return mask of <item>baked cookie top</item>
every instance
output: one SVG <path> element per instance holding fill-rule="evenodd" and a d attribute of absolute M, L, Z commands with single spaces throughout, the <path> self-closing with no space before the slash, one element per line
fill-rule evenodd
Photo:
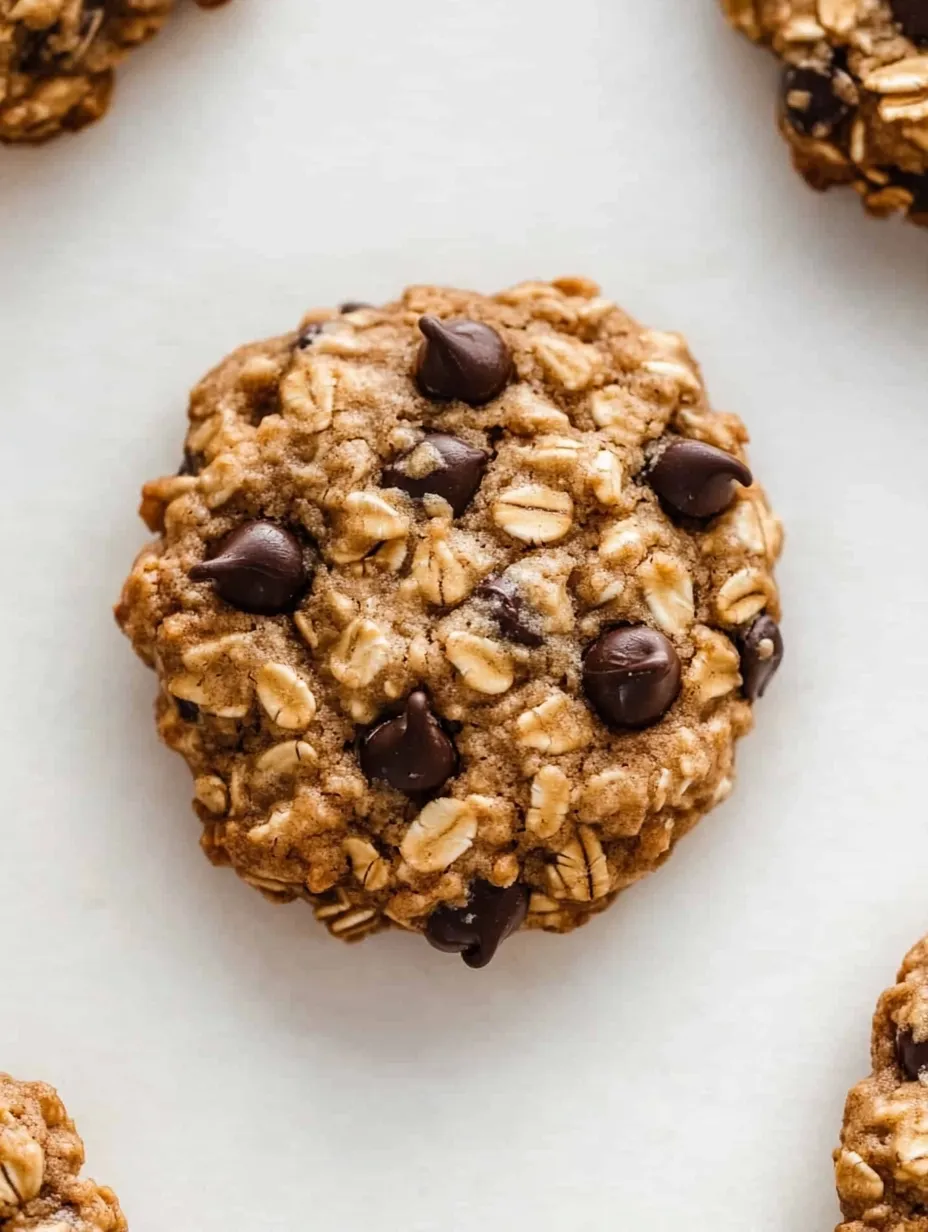
<path fill-rule="evenodd" d="M 732 24 L 753 39 L 769 46 L 784 60 L 780 91 L 780 123 L 798 169 L 815 188 L 824 189 L 836 184 L 851 184 L 860 194 L 868 211 L 880 217 L 900 211 L 924 226 L 928 221 L 928 6 L 924 0 L 722 0 Z"/>
<path fill-rule="evenodd" d="M 394 304 L 311 311 L 296 332 L 235 351 L 194 390 L 181 473 L 145 485 L 142 514 L 157 537 L 137 559 L 116 612 L 120 623 L 160 679 L 159 730 L 192 767 L 205 851 L 275 899 L 308 897 L 334 934 L 351 939 L 394 922 L 481 963 L 514 926 L 569 930 L 663 861 L 678 838 L 731 788 L 733 747 L 783 653 L 773 567 L 782 533 L 746 464 L 741 420 L 711 411 L 697 367 L 679 336 L 642 328 L 584 279 L 524 283 L 492 297 L 436 287 L 412 287 Z"/>
<path fill-rule="evenodd" d="M 9 1232 L 124 1232 L 127 1226 L 115 1195 L 108 1189 L 78 1176 L 84 1161 L 84 1146 L 56 1091 L 45 1083 L 19 1081 L 0 1073 L 0 1231 Z"/>
<path fill-rule="evenodd" d="M 872 1038 L 872 1075 L 852 1089 L 847 1099 L 840 1146 L 835 1153 L 836 1181 L 845 1222 L 838 1232 L 928 1232 L 928 938 L 923 939 L 907 953 L 894 986 L 882 994 L 875 1013 Z"/>
<path fill-rule="evenodd" d="M 44 141 L 64 131 L 76 131 L 104 115 L 113 88 L 113 70 L 129 51 L 156 33 L 174 6 L 174 0 L 0 0 L 0 141 L 33 143 Z M 215 7 L 224 0 L 196 0 L 203 7 Z"/>

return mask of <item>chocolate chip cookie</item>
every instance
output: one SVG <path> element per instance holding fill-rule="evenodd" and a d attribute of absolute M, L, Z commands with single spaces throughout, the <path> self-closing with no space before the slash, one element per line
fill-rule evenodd
<path fill-rule="evenodd" d="M 173 8 L 176 0 L 0 0 L 0 141 L 11 143 L 38 143 L 65 131 L 75 131 L 100 118 L 106 112 L 113 86 L 114 69 L 127 53 L 157 32 Z M 196 0 L 203 7 L 215 7 L 224 0 Z"/>
<path fill-rule="evenodd" d="M 928 938 L 924 938 L 907 954 L 894 986 L 882 994 L 874 1018 L 872 1040 L 872 1075 L 852 1089 L 847 1099 L 840 1146 L 835 1153 L 836 1184 L 845 1221 L 837 1232 L 928 1232 Z"/>
<path fill-rule="evenodd" d="M 108 1189 L 78 1176 L 84 1161 L 84 1146 L 54 1088 L 43 1083 L 21 1082 L 0 1073 L 0 1231 L 11 1232 L 124 1232 L 127 1226 L 115 1195 Z"/>
<path fill-rule="evenodd" d="M 732 788 L 734 742 L 744 732 L 783 655 L 774 567 L 782 532 L 746 462 L 741 420 L 710 410 L 698 369 L 679 336 L 642 328 L 583 278 L 521 284 L 492 297 L 433 287 L 412 287 L 394 304 L 313 311 L 293 333 L 235 351 L 193 391 L 184 461 L 178 473 L 145 485 L 141 513 L 157 538 L 138 557 L 116 611 L 120 624 L 159 678 L 158 729 L 192 767 L 205 852 L 277 901 L 307 898 L 334 935 L 352 940 L 394 923 L 477 966 L 487 963 L 504 936 L 522 925 L 562 932 L 582 923 L 665 859 L 679 838 Z"/>
<path fill-rule="evenodd" d="M 870 213 L 881 217 L 900 212 L 921 225 L 928 225 L 928 0 L 722 0 L 732 24 L 753 39 L 770 47 L 783 61 L 779 93 L 779 122 L 798 170 L 815 189 L 824 190 L 836 184 L 852 184 Z"/>

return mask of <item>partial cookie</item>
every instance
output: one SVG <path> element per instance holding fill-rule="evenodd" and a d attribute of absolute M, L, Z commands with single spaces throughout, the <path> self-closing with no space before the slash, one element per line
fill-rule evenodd
<path fill-rule="evenodd" d="M 182 470 L 145 486 L 141 513 L 158 537 L 141 554 L 125 586 L 116 617 L 160 682 L 158 729 L 192 766 L 205 852 L 277 901 L 307 898 L 334 935 L 350 940 L 395 923 L 482 966 L 504 936 L 521 925 L 561 932 L 580 924 L 665 859 L 677 840 L 731 790 L 734 748 L 780 660 L 779 600 L 772 573 L 782 531 L 747 466 L 741 420 L 710 410 L 698 370 L 679 336 L 643 329 L 584 279 L 524 283 L 492 297 L 433 287 L 412 287 L 395 304 L 312 311 L 296 332 L 234 352 L 194 390 Z"/>
<path fill-rule="evenodd" d="M 75 131 L 100 118 L 106 112 L 112 90 L 114 69 L 130 50 L 156 33 L 174 6 L 175 0 L 0 0 L 0 143 L 39 143 L 65 131 Z M 204 8 L 216 7 L 225 0 L 196 0 Z"/>
<path fill-rule="evenodd" d="M 54 1088 L 43 1083 L 20 1082 L 0 1073 L 0 1232 L 125 1232 L 127 1225 L 113 1191 L 78 1176 L 84 1161 L 84 1146 Z"/>
<path fill-rule="evenodd" d="M 721 0 L 733 25 L 755 40 L 770 46 L 783 61 L 779 106 L 780 127 L 790 145 L 795 166 L 813 187 L 822 190 L 837 184 L 852 184 L 871 214 L 882 217 L 899 211 L 921 225 L 928 225 L 928 0 Z"/>
<path fill-rule="evenodd" d="M 835 1153 L 836 1182 L 845 1222 L 837 1232 L 928 1232 L 928 938 L 924 938 L 907 954 L 895 985 L 881 996 L 873 1022 L 871 1076 L 853 1089 L 847 1099 L 840 1147 Z"/>

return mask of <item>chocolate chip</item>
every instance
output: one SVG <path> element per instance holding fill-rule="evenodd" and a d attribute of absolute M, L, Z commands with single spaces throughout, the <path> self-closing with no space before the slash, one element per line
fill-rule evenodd
<path fill-rule="evenodd" d="M 917 1042 L 910 1031 L 898 1031 L 896 1039 L 896 1050 L 898 1062 L 906 1077 L 913 1082 L 919 1080 L 921 1074 L 928 1070 L 928 1040 Z"/>
<path fill-rule="evenodd" d="M 472 968 L 482 968 L 491 961 L 501 943 L 521 926 L 527 914 L 529 890 L 518 882 L 503 890 L 481 879 L 472 883 L 468 904 L 462 908 L 453 908 L 442 904 L 430 915 L 426 928 L 426 938 L 433 947 L 447 953 L 460 953 L 465 963 Z"/>
<path fill-rule="evenodd" d="M 857 91 L 852 78 L 838 66 L 802 65 L 789 65 L 784 68 L 781 81 L 781 92 L 784 114 L 787 123 L 800 135 L 821 139 L 829 137 L 847 117 L 857 102 Z"/>
<path fill-rule="evenodd" d="M 315 322 L 307 325 L 300 332 L 296 341 L 296 347 L 301 350 L 309 348 L 313 343 L 324 331 L 324 323 Z"/>
<path fill-rule="evenodd" d="M 583 685 L 587 697 L 603 722 L 612 727 L 631 728 L 645 727 L 657 721 L 675 701 L 681 686 L 681 666 L 676 650 L 663 634 L 646 626 L 625 626 L 606 631 L 588 648 L 583 663 Z"/>
<path fill-rule="evenodd" d="M 177 476 L 195 476 L 199 474 L 201 467 L 198 457 L 188 450 L 185 449 L 182 462 L 177 472 Z"/>
<path fill-rule="evenodd" d="M 396 487 L 419 499 L 428 493 L 443 497 L 451 506 L 456 516 L 462 514 L 479 486 L 488 460 L 488 454 L 482 450 L 474 448 L 458 438 L 447 434 L 433 433 L 425 436 L 424 440 L 383 470 L 381 485 L 385 487 Z M 410 473 L 408 462 L 414 455 L 430 465 L 437 454 L 438 464 L 421 477 Z"/>
<path fill-rule="evenodd" d="M 921 215 L 928 214 L 928 174 L 907 173 L 891 169 L 886 169 L 892 184 L 903 188 L 911 194 L 912 200 L 909 210 L 910 215 Z"/>
<path fill-rule="evenodd" d="M 535 647 L 542 645 L 544 639 L 532 622 L 533 611 L 520 595 L 514 581 L 502 575 L 485 579 L 474 593 L 476 598 L 483 599 L 489 604 L 491 612 L 502 634 L 509 640 L 526 646 Z"/>
<path fill-rule="evenodd" d="M 196 704 L 185 699 L 175 698 L 174 700 L 181 718 L 188 722 L 197 722 L 199 715 L 199 708 Z"/>
<path fill-rule="evenodd" d="M 509 348 L 497 331 L 489 326 L 467 319 L 444 321 L 432 315 L 420 317 L 419 328 L 424 337 L 417 356 L 415 374 L 420 390 L 429 397 L 440 399 L 459 399 L 474 406 L 489 402 L 501 393 L 512 375 L 513 365 Z"/>
<path fill-rule="evenodd" d="M 725 510 L 735 497 L 735 481 L 748 487 L 752 482 L 751 472 L 740 460 L 713 446 L 697 440 L 676 439 L 666 446 L 651 468 L 647 477 L 651 487 L 665 503 L 681 514 L 697 518 L 711 517 Z"/>
<path fill-rule="evenodd" d="M 364 309 L 373 308 L 372 304 L 361 301 L 347 301 L 339 305 L 338 311 L 342 314 L 347 314 Z"/>
<path fill-rule="evenodd" d="M 426 693 L 419 689 L 408 696 L 403 713 L 375 725 L 362 739 L 360 746 L 360 759 L 363 770 L 369 779 L 383 779 L 396 789 L 408 793 L 428 792 L 439 788 L 456 771 L 457 757 L 453 743 L 432 711 Z"/>
<path fill-rule="evenodd" d="M 189 576 L 194 581 L 212 581 L 222 599 L 238 609 L 255 614 L 278 614 L 290 608 L 309 581 L 301 542 L 289 531 L 269 521 L 252 521 L 241 526 L 224 539 L 213 556 L 190 570 Z"/>
<path fill-rule="evenodd" d="M 38 75 L 48 68 L 54 58 L 48 50 L 48 42 L 49 30 L 32 30 L 23 26 L 18 42 L 16 61 L 17 70 L 21 73 L 31 75 Z"/>
<path fill-rule="evenodd" d="M 903 34 L 915 42 L 923 42 L 928 41 L 928 3 L 924 0 L 890 0 L 890 8 Z"/>
<path fill-rule="evenodd" d="M 770 681 L 782 662 L 784 647 L 782 636 L 778 624 L 767 613 L 761 613 L 741 639 L 741 672 L 743 680 L 743 691 L 748 700 L 753 701 L 763 696 Z"/>

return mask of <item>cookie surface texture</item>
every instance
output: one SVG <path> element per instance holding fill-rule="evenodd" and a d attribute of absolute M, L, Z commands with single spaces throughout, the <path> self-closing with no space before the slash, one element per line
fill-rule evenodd
<path fill-rule="evenodd" d="M 39 143 L 67 131 L 77 131 L 103 116 L 110 102 L 115 68 L 129 51 L 156 34 L 175 5 L 175 0 L 0 0 L 0 141 L 10 143 Z M 200 7 L 216 7 L 203 0 Z"/>
<path fill-rule="evenodd" d="M 519 926 L 566 932 L 607 906 L 618 892 L 659 866 L 677 842 L 732 786 L 734 746 L 782 658 L 778 595 L 772 574 L 782 530 L 746 465 L 741 420 L 710 410 L 698 369 L 679 336 L 642 328 L 582 278 L 522 284 L 494 296 L 415 286 L 389 306 L 314 311 L 291 334 L 235 351 L 194 390 L 181 472 L 145 485 L 141 513 L 157 538 L 141 553 L 124 587 L 116 618 L 158 678 L 160 735 L 190 763 L 205 852 L 277 901 L 307 898 L 334 935 L 353 940 L 390 924 L 426 934 L 432 944 L 480 967 Z"/>
<path fill-rule="evenodd" d="M 722 0 L 731 24 L 754 40 L 771 48 L 783 60 L 779 89 L 779 122 L 797 169 L 816 190 L 842 184 L 854 186 L 869 213 L 881 217 L 900 212 L 921 225 L 928 225 L 928 5 L 922 0 Z"/>
<path fill-rule="evenodd" d="M 0 1073 L 0 1229 L 4 1232 L 125 1232 L 127 1225 L 113 1192 L 79 1176 L 85 1158 L 83 1144 L 56 1091 L 45 1083 L 19 1081 Z"/>
<path fill-rule="evenodd" d="M 928 1012 L 928 938 L 923 939 L 906 955 L 895 985 L 882 994 L 873 1020 L 871 1076 L 857 1085 L 848 1095 L 839 1149 L 835 1153 L 836 1184 L 844 1218 L 837 1232 L 928 1232 Z"/>

